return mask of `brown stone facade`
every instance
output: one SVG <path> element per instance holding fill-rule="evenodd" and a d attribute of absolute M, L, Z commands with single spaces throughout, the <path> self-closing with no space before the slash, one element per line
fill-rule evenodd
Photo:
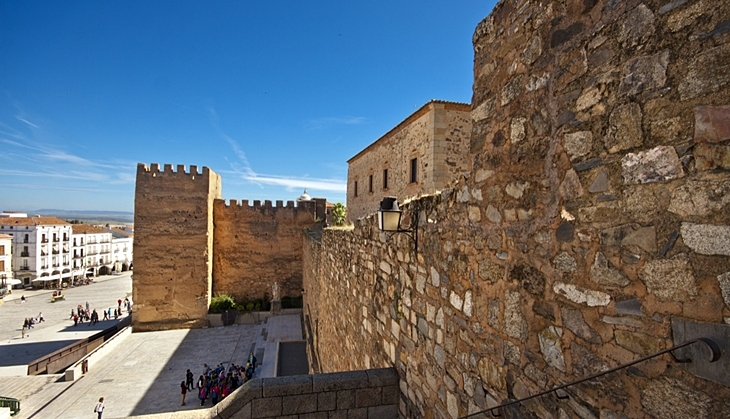
<path fill-rule="evenodd" d="M 411 201 L 405 211 L 420 211 L 419 251 L 416 256 L 406 235 L 389 236 L 379 232 L 373 216 L 357 221 L 353 230 L 325 230 L 320 241 L 308 240 L 304 248 L 305 317 L 310 334 L 312 359 L 321 373 L 392 366 L 400 373 L 401 417 L 456 418 L 596 373 L 672 346 L 679 335 L 673 324 L 693 322 L 726 331 L 730 326 L 730 130 L 730 3 L 694 1 L 558 1 L 545 3 L 504 0 L 475 30 L 473 117 L 468 176 L 441 193 Z M 730 389 L 726 381 L 705 378 L 664 355 L 625 370 L 569 388 L 566 401 L 548 395 L 526 403 L 506 417 L 553 418 L 730 418 Z"/>
<path fill-rule="evenodd" d="M 470 105 L 466 104 L 442 101 L 430 101 L 408 117 L 401 123 L 348 161 L 348 176 L 347 209 L 348 219 L 352 221 L 375 212 L 384 196 L 396 196 L 401 202 L 406 199 L 435 192 L 446 187 L 466 170 L 471 126 Z M 415 182 L 412 182 L 412 162 L 414 158 L 416 167 Z"/>
<path fill-rule="evenodd" d="M 178 165 L 174 172 L 171 165 L 165 165 L 162 171 L 157 163 L 150 166 L 139 164 L 137 170 L 135 200 L 135 231 L 134 250 L 139 257 L 135 257 L 135 268 L 133 278 L 133 297 L 134 305 L 133 328 L 138 331 L 172 328 L 199 327 L 204 325 L 210 299 L 213 246 L 213 202 L 221 195 L 221 180 L 219 175 L 205 166 L 199 174 L 195 165 L 186 173 L 184 165 Z"/>
<path fill-rule="evenodd" d="M 157 164 L 138 164 L 135 200 L 135 232 L 134 249 L 138 251 L 133 279 L 134 325 L 135 331 L 208 326 L 206 318 L 211 297 L 225 293 L 239 300 L 272 297 L 272 285 L 278 281 L 281 297 L 299 297 L 302 293 L 302 243 L 305 228 L 315 226 L 316 220 L 326 217 L 326 198 L 317 198 L 299 203 L 278 201 L 273 206 L 271 201 L 244 201 L 230 200 L 228 206 L 221 197 L 221 177 L 205 166 L 200 175 L 192 165 L 188 174 L 180 164 L 174 172 L 171 165 L 165 165 L 162 172 Z"/>
<path fill-rule="evenodd" d="M 317 200 L 299 202 L 295 208 L 293 201 L 288 201 L 286 206 L 279 200 L 273 207 L 271 201 L 254 201 L 251 207 L 246 199 L 239 205 L 236 200 L 231 200 L 229 206 L 222 200 L 216 200 L 214 204 L 214 224 L 213 291 L 214 295 L 227 294 L 239 299 L 246 298 L 250 299 L 261 298 L 266 294 L 271 298 L 273 281 L 278 281 L 282 296 L 301 297 L 302 281 L 302 246 L 303 228 L 311 226 L 316 218 Z"/>

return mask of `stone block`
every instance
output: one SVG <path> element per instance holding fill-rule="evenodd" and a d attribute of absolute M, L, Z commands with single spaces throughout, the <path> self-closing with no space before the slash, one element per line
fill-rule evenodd
<path fill-rule="evenodd" d="M 723 255 L 730 256 L 730 226 L 687 223 L 682 223 L 680 231 L 684 244 L 694 251 L 701 254 L 708 255 Z"/>
<path fill-rule="evenodd" d="M 591 343 L 597 344 L 601 344 L 602 342 L 601 336 L 587 324 L 584 319 L 582 314 L 579 310 L 575 310 L 567 308 L 561 308 L 561 315 L 563 326 L 572 332 L 577 336 Z"/>
<path fill-rule="evenodd" d="M 716 277 L 718 281 L 723 299 L 727 307 L 730 308 L 730 272 L 727 272 Z"/>
<path fill-rule="evenodd" d="M 362 388 L 368 386 L 368 377 L 367 372 L 363 370 L 364 371 L 353 371 L 338 373 L 318 374 L 312 376 L 312 384 L 311 391 L 316 392 L 344 390 Z"/>
<path fill-rule="evenodd" d="M 505 268 L 487 258 L 481 259 L 478 263 L 478 272 L 479 276 L 482 280 L 487 281 L 491 283 L 495 283 L 503 277 Z"/>
<path fill-rule="evenodd" d="M 600 319 L 607 324 L 628 326 L 631 327 L 640 328 L 644 326 L 644 323 L 641 321 L 633 318 L 627 317 L 604 316 Z"/>
<path fill-rule="evenodd" d="M 723 211 L 730 203 L 730 181 L 688 181 L 687 184 L 680 186 L 673 191 L 670 204 L 668 210 L 682 217 L 699 216 L 708 216 L 715 212 Z"/>
<path fill-rule="evenodd" d="M 361 407 L 363 408 L 358 408 L 348 409 L 347 412 L 347 418 L 350 419 L 368 419 L 368 408 L 366 407 Z"/>
<path fill-rule="evenodd" d="M 609 366 L 604 362 L 594 353 L 587 348 L 575 342 L 571 342 L 570 346 L 573 374 L 579 377 L 585 377 L 609 369 Z"/>
<path fill-rule="evenodd" d="M 650 150 L 634 154 L 630 153 L 623 157 L 621 161 L 622 169 L 622 177 L 625 184 L 638 184 L 658 182 L 664 182 L 674 179 L 684 177 L 684 170 L 674 148 L 669 146 L 659 146 Z"/>
<path fill-rule="evenodd" d="M 558 271 L 565 272 L 577 272 L 577 264 L 575 260 L 571 255 L 566 252 L 561 252 L 553 258 L 553 264 Z"/>
<path fill-rule="evenodd" d="M 590 272 L 591 280 L 596 283 L 607 286 L 623 287 L 629 284 L 630 280 L 609 261 L 601 252 L 597 252 L 595 258 L 593 265 L 591 267 Z"/>
<path fill-rule="evenodd" d="M 282 414 L 288 415 L 293 414 L 297 414 L 315 412 L 319 409 L 317 404 L 318 398 L 315 394 L 300 394 L 298 395 L 282 396 Z"/>
<path fill-rule="evenodd" d="M 695 277 L 692 268 L 686 255 L 681 254 L 672 259 L 666 260 L 652 260 L 647 262 L 639 272 L 639 278 L 643 281 L 647 288 L 648 292 L 655 294 L 660 300 L 667 301 L 687 301 L 697 296 L 698 292 Z"/>
<path fill-rule="evenodd" d="M 685 77 L 680 82 L 677 90 L 679 91 L 681 100 L 687 100 L 718 91 L 719 90 L 730 83 L 730 43 L 725 43 L 715 47 L 707 49 L 693 56 L 689 62 Z"/>
<path fill-rule="evenodd" d="M 635 298 L 632 298 L 623 300 L 618 301 L 618 299 L 615 304 L 615 310 L 617 314 L 625 314 L 629 315 L 642 316 L 644 315 L 641 309 L 642 307 L 642 303 L 639 299 Z"/>
<path fill-rule="evenodd" d="M 553 286 L 553 291 L 557 294 L 562 296 L 578 304 L 585 304 L 589 306 L 605 306 L 609 304 L 611 299 L 610 295 L 603 292 L 584 288 L 573 284 L 568 284 L 560 282 L 555 282 Z"/>
<path fill-rule="evenodd" d="M 730 146 L 723 144 L 696 144 L 694 149 L 695 167 L 699 171 L 706 171 L 716 169 L 721 169 L 725 170 L 730 169 Z"/>
<path fill-rule="evenodd" d="M 538 337 L 542 354 L 547 364 L 561 371 L 565 372 L 565 362 L 561 346 L 562 332 L 562 328 L 551 326 L 539 333 Z"/>
<path fill-rule="evenodd" d="M 635 96 L 642 93 L 649 92 L 662 88 L 666 82 L 666 71 L 669 63 L 670 53 L 666 50 L 653 55 L 637 57 L 629 60 L 624 64 L 623 71 L 623 75 L 617 92 L 621 95 Z"/>
<path fill-rule="evenodd" d="M 396 403 L 392 405 L 384 406 L 376 406 L 368 408 L 368 419 L 398 419 L 398 407 Z"/>
<path fill-rule="evenodd" d="M 388 405 L 392 404 L 397 406 L 398 402 L 400 399 L 400 394 L 399 389 L 397 384 L 395 385 L 387 386 L 383 386 L 382 389 L 381 400 L 384 405 Z"/>
<path fill-rule="evenodd" d="M 664 349 L 664 340 L 662 339 L 656 338 L 643 333 L 621 330 L 615 330 L 614 334 L 617 344 L 639 355 L 648 355 Z"/>
<path fill-rule="evenodd" d="M 602 230 L 600 234 L 600 243 L 605 246 L 626 246 L 635 245 L 640 247 L 646 251 L 652 253 L 657 251 L 656 234 L 656 228 L 652 226 L 643 227 L 638 224 L 627 224 Z"/>
<path fill-rule="evenodd" d="M 310 412 L 312 413 L 308 413 L 296 415 L 292 415 L 289 419 L 329 419 L 329 417 L 328 412 Z"/>
<path fill-rule="evenodd" d="M 708 412 L 709 405 L 712 401 L 708 396 L 701 392 L 688 387 L 685 382 L 668 377 L 661 377 L 649 381 L 641 386 L 641 404 L 645 412 L 654 417 L 660 419 L 696 419 L 700 418 L 709 419 Z"/>
<path fill-rule="evenodd" d="M 338 390 L 337 393 L 337 410 L 347 409 L 351 408 L 355 406 L 355 390 Z"/>
<path fill-rule="evenodd" d="M 506 388 L 506 377 L 504 369 L 487 357 L 482 357 L 478 363 L 478 369 L 481 380 L 493 388 Z"/>
<path fill-rule="evenodd" d="M 282 397 L 266 397 L 268 398 L 256 399 L 252 401 L 252 418 L 259 418 L 274 417 L 278 416 L 282 414 Z"/>
<path fill-rule="evenodd" d="M 504 332 L 509 336 L 522 341 L 527 340 L 527 324 L 521 311 L 522 305 L 522 301 L 519 291 L 505 291 L 504 328 Z"/>
<path fill-rule="evenodd" d="M 609 153 L 615 153 L 640 146 L 643 144 L 642 119 L 642 112 L 640 106 L 633 102 L 628 104 L 619 106 L 610 114 L 609 121 L 608 133 L 604 139 L 604 144 Z"/>
<path fill-rule="evenodd" d="M 355 407 L 366 407 L 380 405 L 381 403 L 381 397 L 382 389 L 379 387 L 374 387 L 370 388 L 363 388 L 355 390 Z"/>
<path fill-rule="evenodd" d="M 651 10 L 644 4 L 641 4 L 626 14 L 625 18 L 621 20 L 620 30 L 617 39 L 624 48 L 632 47 L 640 43 L 644 43 L 654 33 L 655 27 L 655 17 Z"/>
<path fill-rule="evenodd" d="M 263 391 L 262 390 L 262 379 L 253 379 L 246 382 L 239 390 L 234 392 L 229 396 L 219 402 L 216 406 L 219 416 L 223 419 L 228 419 L 234 417 L 234 414 L 244 408 L 244 406 L 249 405 L 248 412 L 251 409 L 250 404 L 253 400 L 262 398 Z"/>
<path fill-rule="evenodd" d="M 333 391 L 317 393 L 317 407 L 319 411 L 334 411 L 337 407 L 337 392 Z"/>
<path fill-rule="evenodd" d="M 313 392 L 312 380 L 314 376 L 308 375 L 300 375 L 296 376 L 290 376 L 267 378 L 262 378 L 263 397 L 270 397 L 287 395 L 308 394 Z"/>
<path fill-rule="evenodd" d="M 580 180 L 575 170 L 571 168 L 566 173 L 563 180 L 559 186 L 559 190 L 560 194 L 564 201 L 571 201 L 576 199 L 583 195 L 584 193 Z"/>
<path fill-rule="evenodd" d="M 695 120 L 694 141 L 697 143 L 715 143 L 723 141 L 730 140 L 730 106 L 697 106 L 695 109 Z"/>
<path fill-rule="evenodd" d="M 599 193 L 607 191 L 609 189 L 610 185 L 607 173 L 604 169 L 599 170 L 599 171 L 588 189 L 589 193 Z"/>
<path fill-rule="evenodd" d="M 368 382 L 371 387 L 376 387 L 397 386 L 400 378 L 395 368 L 381 368 L 377 369 L 370 369 L 366 371 L 368 378 Z"/>

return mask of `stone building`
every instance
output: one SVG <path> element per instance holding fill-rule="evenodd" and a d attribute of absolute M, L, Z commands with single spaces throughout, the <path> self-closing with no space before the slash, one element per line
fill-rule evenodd
<path fill-rule="evenodd" d="M 135 197 L 135 218 L 133 296 L 135 307 L 133 325 L 136 331 L 207 326 L 206 316 L 212 296 L 225 293 L 239 299 L 252 299 L 270 296 L 274 280 L 279 283 L 282 296 L 301 297 L 302 283 L 302 231 L 324 216 L 326 209 L 326 199 L 316 198 L 298 203 L 278 201 L 273 206 L 271 201 L 244 201 L 230 200 L 228 205 L 221 197 L 221 177 L 205 166 L 199 174 L 197 166 L 190 166 L 188 173 L 182 164 L 175 170 L 168 164 L 163 166 L 138 164 Z"/>
<path fill-rule="evenodd" d="M 730 2 L 601 0 L 533 2 L 502 0 L 474 32 L 473 127 L 468 155 L 468 174 L 450 188 L 409 202 L 404 211 L 420 213 L 418 254 L 403 234 L 388 238 L 378 231 L 374 217 L 359 219 L 351 231 L 325 229 L 320 240 L 307 240 L 304 259 L 305 321 L 315 373 L 395 366 L 400 376 L 400 416 L 410 418 L 458 418 L 601 372 L 699 337 L 712 338 L 723 350 L 720 360 L 710 364 L 708 349 L 698 342 L 675 353 L 692 358 L 692 363 L 676 363 L 667 353 L 597 379 L 570 386 L 562 400 L 551 394 L 507 408 L 502 417 L 562 418 L 730 418 L 730 198 Z"/>
<path fill-rule="evenodd" d="M 461 103 L 433 100 L 424 105 L 387 133 L 348 160 L 347 217 L 351 221 L 375 212 L 384 196 L 396 196 L 401 200 L 441 190 L 457 179 L 459 174 L 466 170 L 469 137 L 471 130 L 470 105 Z"/>

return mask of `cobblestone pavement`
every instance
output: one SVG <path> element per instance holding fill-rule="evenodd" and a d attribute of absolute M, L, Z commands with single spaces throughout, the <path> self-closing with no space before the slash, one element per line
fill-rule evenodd
<path fill-rule="evenodd" d="M 104 397 L 106 406 L 103 416 L 107 419 L 201 408 L 195 392 L 189 393 L 184 407 L 180 405 L 180 381 L 185 380 L 185 372 L 188 368 L 198 377 L 202 371 L 204 363 L 211 365 L 235 363 L 243 364 L 250 351 L 256 353 L 260 365 L 256 371 L 256 377 L 272 377 L 276 375 L 276 349 L 279 341 L 302 340 L 301 314 L 290 314 L 268 318 L 260 324 L 158 332 L 132 333 L 111 353 L 105 357 L 82 378 L 72 383 L 63 382 L 61 376 L 23 377 L 2 377 L 2 395 L 19 398 L 21 402 L 21 412 L 17 418 L 94 418 L 92 410 L 99 397 Z M 94 288 L 105 295 L 96 296 L 80 294 L 68 295 L 64 309 L 58 312 L 59 320 L 52 322 L 46 312 L 55 316 L 49 308 L 49 295 L 26 293 L 27 302 L 22 304 L 11 301 L 0 307 L 0 319 L 4 329 L 7 316 L 28 316 L 40 306 L 49 326 L 31 331 L 31 339 L 39 339 L 40 344 L 49 344 L 53 340 L 41 341 L 44 337 L 50 339 L 65 333 L 86 333 L 79 331 L 54 331 L 55 328 L 74 329 L 72 322 L 68 323 L 65 309 L 88 299 L 91 306 L 96 302 L 103 307 L 107 300 L 116 301 L 118 295 L 131 291 L 131 280 L 115 277 L 85 287 L 91 295 Z M 7 330 L 0 330 L 2 341 L 0 358 L 12 352 L 6 342 L 20 341 L 20 331 L 7 326 Z M 76 329 L 89 327 L 84 324 Z M 110 287 L 107 291 L 104 284 Z"/>

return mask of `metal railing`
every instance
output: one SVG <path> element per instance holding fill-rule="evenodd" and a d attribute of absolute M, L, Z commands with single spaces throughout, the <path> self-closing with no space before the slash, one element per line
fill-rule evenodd
<path fill-rule="evenodd" d="M 555 393 L 558 399 L 565 399 L 570 397 L 563 389 L 621 370 L 664 354 L 668 352 L 676 363 L 688 363 L 693 361 L 687 358 L 679 359 L 674 355 L 673 351 L 700 342 L 706 345 L 710 351 L 710 358 L 709 362 L 714 362 L 720 359 L 721 355 L 721 350 L 719 345 L 711 339 L 703 337 L 691 340 L 658 352 L 642 357 L 630 362 L 592 375 L 572 382 L 549 389 L 533 395 L 516 400 L 512 400 L 497 406 L 461 417 L 461 419 L 464 419 L 488 413 L 493 417 L 498 417 L 502 416 L 503 409 L 507 407 L 514 406 L 519 407 L 520 403 L 533 399 L 544 396 L 551 393 Z"/>
<path fill-rule="evenodd" d="M 15 416 L 20 410 L 20 400 L 12 398 L 6 397 L 0 397 L 0 407 L 10 408 L 11 413 L 12 411 L 11 416 Z"/>

